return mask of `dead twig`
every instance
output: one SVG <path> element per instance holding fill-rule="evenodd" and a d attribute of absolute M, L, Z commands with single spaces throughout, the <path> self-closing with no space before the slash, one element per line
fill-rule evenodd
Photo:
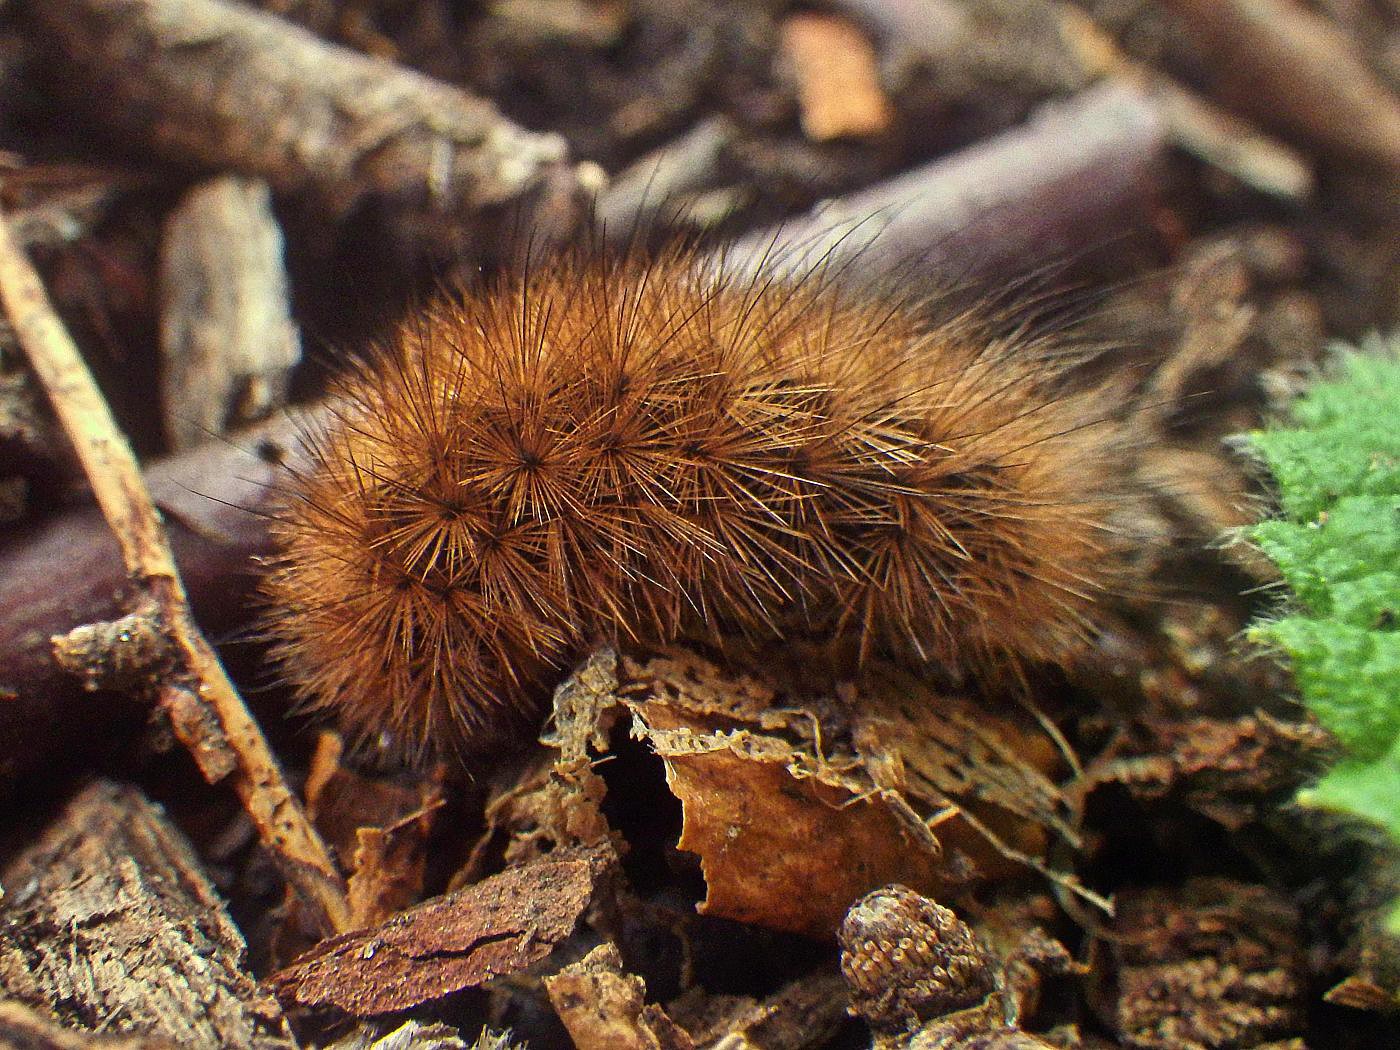
<path fill-rule="evenodd" d="M 343 929 L 349 915 L 343 884 L 326 847 L 308 821 L 260 731 L 214 653 L 195 624 L 160 518 L 142 479 L 138 463 L 73 342 L 53 310 L 36 271 L 16 243 L 6 221 L 0 217 L 0 297 L 21 344 L 83 466 L 97 502 L 119 545 L 127 574 L 141 593 L 131 608 L 147 607 L 170 641 L 169 668 L 161 668 L 158 690 L 176 733 L 211 783 L 229 776 L 261 838 L 293 886 L 322 915 L 330 928 Z"/>
<path fill-rule="evenodd" d="M 99 748 L 118 746 L 140 726 L 140 708 L 114 693 L 110 681 L 101 693 L 88 692 L 54 661 L 49 639 L 79 624 L 117 620 L 136 604 L 135 588 L 125 572 L 120 554 L 97 507 L 81 506 L 29 526 L 11 526 L 0 552 L 0 737 L 7 745 L 0 757 L 0 785 L 7 786 L 41 770 L 48 778 L 79 767 Z M 296 458 L 298 428 L 307 416 L 280 414 L 266 423 L 151 465 L 145 475 L 147 488 L 165 520 L 165 531 L 198 622 L 208 633 L 237 629 L 247 622 L 247 596 L 254 582 L 254 558 L 270 551 L 267 521 L 285 459 Z"/>

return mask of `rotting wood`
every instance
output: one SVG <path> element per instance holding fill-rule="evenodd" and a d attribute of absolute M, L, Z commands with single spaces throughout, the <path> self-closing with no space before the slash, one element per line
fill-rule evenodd
<path fill-rule="evenodd" d="M 170 1041 L 172 1045 L 257 1050 L 291 1050 L 295 1046 L 277 1004 L 245 970 L 246 946 L 185 838 L 137 789 L 99 781 L 77 795 L 52 825 L 3 871 L 6 895 L 0 909 L 0 990 L 22 1001 L 51 1007 L 63 1023 L 107 1032 L 140 1034 Z M 6 1019 L 0 1014 L 0 1044 L 4 1038 Z"/>

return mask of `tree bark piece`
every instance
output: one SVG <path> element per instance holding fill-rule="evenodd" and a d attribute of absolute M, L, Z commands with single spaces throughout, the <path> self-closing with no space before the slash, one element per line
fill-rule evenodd
<path fill-rule="evenodd" d="M 49 1006 L 66 1023 L 87 1028 L 163 1037 L 177 1045 L 285 1050 L 295 1047 L 278 1006 L 244 970 L 246 947 L 185 838 L 136 789 L 99 781 L 76 796 L 46 832 L 4 871 L 5 901 L 0 910 L 0 989 L 22 1001 Z"/>
<path fill-rule="evenodd" d="M 577 170 L 568 163 L 562 138 L 528 132 L 505 119 L 491 103 L 407 69 L 326 42 L 277 17 L 225 0 L 46 0 L 28 7 L 58 59 L 62 80 L 95 118 L 123 127 L 133 142 L 148 144 L 172 160 L 262 177 L 279 193 L 310 195 L 337 217 L 373 199 L 387 206 L 410 243 L 449 257 L 487 242 L 482 213 L 495 209 L 497 220 L 560 234 L 578 217 L 581 196 Z"/>
<path fill-rule="evenodd" d="M 328 938 L 269 980 L 282 1000 L 312 1007 L 333 1006 L 358 1018 L 402 1011 L 519 971 L 541 960 L 572 932 L 616 858 L 609 850 L 563 850 L 502 872 L 483 881 L 421 903 L 377 927 Z"/>

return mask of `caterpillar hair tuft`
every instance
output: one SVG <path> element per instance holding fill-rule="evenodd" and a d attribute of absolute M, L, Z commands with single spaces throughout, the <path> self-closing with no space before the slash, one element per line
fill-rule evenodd
<path fill-rule="evenodd" d="M 665 642 L 690 634 L 758 640 L 817 634 L 853 639 L 857 652 L 985 676 L 1018 676 L 1029 663 L 1071 661 L 1094 631 L 1096 598 L 1113 584 L 1114 428 L 1084 394 L 1068 393 L 1051 347 L 1026 335 L 996 335 L 969 310 L 935 321 L 901 299 L 846 290 L 828 266 L 799 277 L 728 276 L 684 246 L 647 256 L 576 249 L 483 292 L 442 299 L 405 322 L 391 341 L 341 382 L 335 419 L 309 437 L 311 465 L 296 475 L 275 530 L 281 551 L 266 582 L 269 632 L 284 673 L 307 706 L 333 712 L 352 739 L 415 757 L 473 752 L 541 701 L 568 664 L 598 642 Z"/>

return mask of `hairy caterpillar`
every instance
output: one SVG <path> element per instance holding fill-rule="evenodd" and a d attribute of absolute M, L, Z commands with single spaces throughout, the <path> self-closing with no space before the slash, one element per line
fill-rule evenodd
<path fill-rule="evenodd" d="M 312 437 L 313 466 L 298 476 L 276 531 L 282 552 L 266 583 L 276 655 L 303 702 L 334 713 L 351 736 L 416 756 L 476 749 L 503 718 L 536 705 L 569 662 L 600 641 L 661 642 L 692 634 L 770 639 L 795 634 L 853 638 L 860 653 L 984 674 L 1016 676 L 1027 662 L 1070 660 L 1091 633 L 1094 600 L 1113 574 L 1106 530 L 1115 486 L 1109 427 L 1084 396 L 1065 393 L 1047 347 L 1025 336 L 995 336 L 967 311 L 930 324 L 908 301 L 847 291 L 820 265 L 799 278 L 729 277 L 680 246 L 646 258 L 580 249 L 482 294 L 440 301 L 405 323 L 376 357 L 342 382 L 336 420 Z"/>

